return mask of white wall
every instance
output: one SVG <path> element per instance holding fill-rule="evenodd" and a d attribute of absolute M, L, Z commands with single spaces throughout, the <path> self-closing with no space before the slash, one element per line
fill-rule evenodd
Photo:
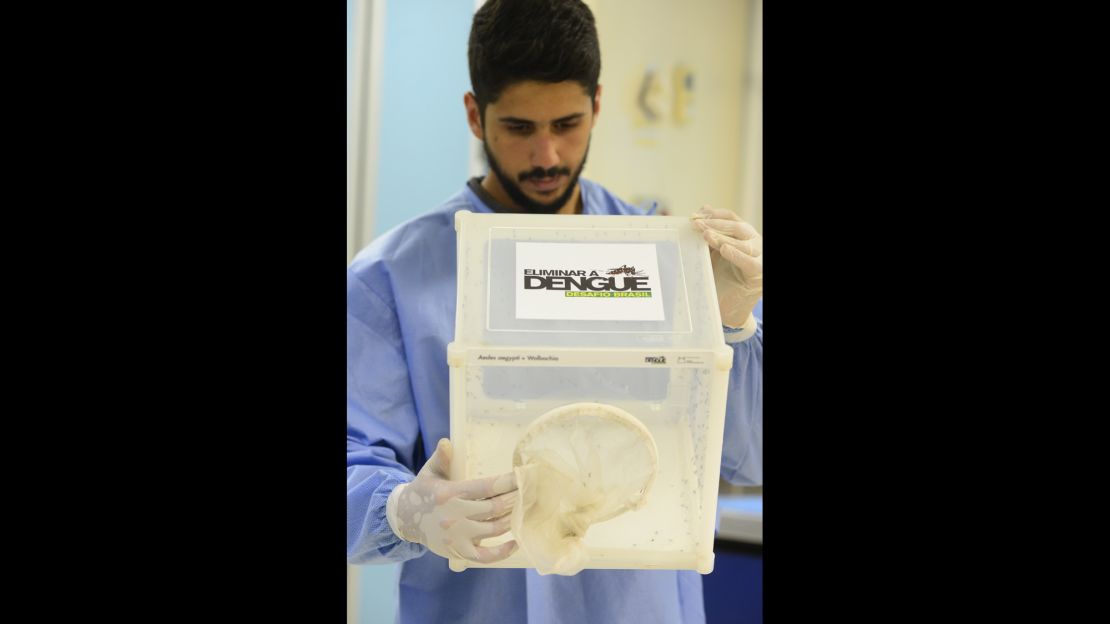
<path fill-rule="evenodd" d="M 748 68 L 753 58 L 753 2 L 746 0 L 638 0 L 635 4 L 618 0 L 587 0 L 597 20 L 602 52 L 602 110 L 594 136 L 586 174 L 635 204 L 658 200 L 673 214 L 688 215 L 704 204 L 730 209 L 758 223 L 763 209 L 746 190 L 755 189 L 758 175 L 745 173 L 747 165 L 756 163 L 759 151 L 749 147 L 757 137 L 761 112 Z M 658 116 L 654 118 L 643 110 L 644 105 Z"/>

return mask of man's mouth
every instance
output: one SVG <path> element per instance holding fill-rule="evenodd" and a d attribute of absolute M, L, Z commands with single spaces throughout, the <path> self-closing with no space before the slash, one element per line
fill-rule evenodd
<path fill-rule="evenodd" d="M 525 184 L 529 186 L 536 191 L 542 193 L 547 193 L 555 190 L 559 187 L 563 180 L 564 176 L 560 174 L 549 177 L 529 177 Z"/>

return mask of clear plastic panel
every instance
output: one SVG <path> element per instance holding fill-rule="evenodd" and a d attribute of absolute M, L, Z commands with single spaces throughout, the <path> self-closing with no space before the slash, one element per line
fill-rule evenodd
<path fill-rule="evenodd" d="M 705 244 L 685 219 L 675 217 L 559 216 L 558 227 L 548 225 L 550 221 L 539 215 L 490 215 L 468 214 L 461 219 L 456 341 L 466 345 L 589 348 L 715 348 L 721 341 L 713 281 Z M 570 267 L 584 247 L 612 250 L 606 257 L 614 258 L 603 266 L 589 266 L 603 278 L 620 269 L 644 271 L 630 251 L 628 264 L 621 264 L 621 246 L 637 251 L 650 247 L 658 275 L 650 276 L 662 314 L 662 320 L 599 320 L 591 318 L 532 318 L 519 313 L 518 298 L 525 280 L 517 261 L 520 244 L 547 247 Z M 582 306 L 617 308 L 626 302 L 589 299 L 581 302 Z M 561 268 L 564 262 L 556 261 L 542 268 Z M 558 252 L 565 245 L 566 253 Z"/>
<path fill-rule="evenodd" d="M 633 549 L 642 557 L 649 557 L 651 552 L 692 552 L 698 543 L 698 529 L 701 525 L 704 480 L 700 470 L 706 451 L 706 405 L 709 399 L 709 369 L 648 368 L 532 367 L 522 368 L 494 367 L 469 367 L 466 371 L 467 447 L 475 452 L 468 454 L 467 473 L 472 479 L 511 471 L 513 449 L 533 421 L 553 409 L 573 402 L 592 401 L 616 406 L 630 413 L 650 430 L 659 452 L 658 473 L 645 507 L 592 526 L 583 542 L 589 547 L 615 556 L 625 549 Z"/>

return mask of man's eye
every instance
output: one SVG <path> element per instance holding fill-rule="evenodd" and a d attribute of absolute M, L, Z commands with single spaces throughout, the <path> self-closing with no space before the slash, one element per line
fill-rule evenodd
<path fill-rule="evenodd" d="M 508 127 L 509 131 L 515 133 L 524 133 L 530 130 L 532 126 L 525 124 L 510 124 Z"/>
<path fill-rule="evenodd" d="M 558 131 L 565 131 L 573 129 L 578 126 L 578 122 L 565 122 L 555 124 L 555 129 Z"/>

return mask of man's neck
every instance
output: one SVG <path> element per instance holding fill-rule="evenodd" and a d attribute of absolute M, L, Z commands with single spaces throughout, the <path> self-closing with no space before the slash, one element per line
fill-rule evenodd
<path fill-rule="evenodd" d="M 495 174 L 491 172 L 484 177 L 481 183 L 482 188 L 492 197 L 498 202 L 504 206 L 520 209 L 520 206 L 516 205 L 506 192 Z M 581 185 L 576 181 L 574 190 L 568 201 L 555 213 L 560 214 L 581 214 Z"/>

